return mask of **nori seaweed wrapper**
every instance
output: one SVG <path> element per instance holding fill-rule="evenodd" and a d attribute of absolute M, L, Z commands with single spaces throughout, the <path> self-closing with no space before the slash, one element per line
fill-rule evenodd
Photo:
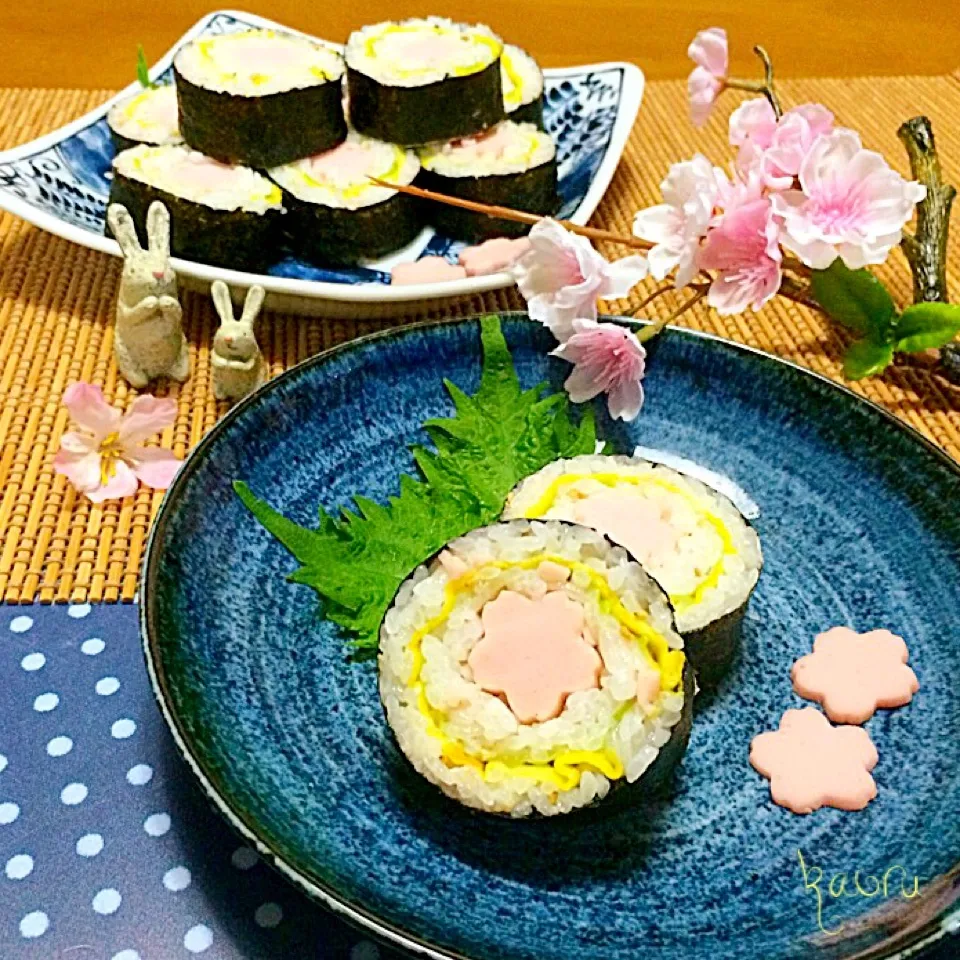
<path fill-rule="evenodd" d="M 213 209 L 197 202 L 181 198 L 142 182 L 125 177 L 115 170 L 108 203 L 119 203 L 126 207 L 134 221 L 141 244 L 147 246 L 146 215 L 151 202 L 159 200 L 168 208 L 171 220 L 171 253 L 175 256 L 215 266 L 259 272 L 279 258 L 277 249 L 280 238 L 280 224 L 283 215 L 279 209 L 268 210 L 262 214 L 243 210 L 226 211 Z M 110 236 L 108 225 L 104 231 Z"/>
<path fill-rule="evenodd" d="M 685 652 L 694 666 L 701 689 L 708 690 L 716 686 L 727 672 L 736 654 L 739 644 L 742 624 L 750 598 L 749 594 L 739 607 L 727 614 L 708 623 L 699 630 L 683 633 Z"/>
<path fill-rule="evenodd" d="M 351 124 L 358 132 L 380 140 L 407 146 L 454 139 L 475 134 L 503 120 L 505 116 L 502 89 L 500 57 L 487 67 L 475 73 L 459 77 L 449 77 L 429 84 L 413 87 L 393 86 L 381 83 L 347 65 L 347 84 Z"/>
<path fill-rule="evenodd" d="M 449 177 L 423 169 L 416 182 L 418 186 L 447 195 L 488 204 L 498 205 L 543 216 L 553 215 L 560 204 L 557 190 L 557 164 L 555 159 L 528 170 L 515 174 L 468 177 Z M 475 243 L 497 237 L 518 237 L 529 233 L 530 225 L 489 216 L 433 201 L 424 201 L 427 206 L 426 218 L 440 232 L 454 239 Z"/>
<path fill-rule="evenodd" d="M 511 112 L 507 114 L 507 119 L 511 120 L 517 123 L 532 123 L 539 129 L 545 131 L 544 116 L 544 97 L 542 93 L 539 97 L 527 104 L 523 104 Z"/>
<path fill-rule="evenodd" d="M 334 208 L 305 201 L 284 191 L 284 205 L 289 212 L 284 219 L 289 246 L 296 254 L 315 264 L 354 265 L 364 260 L 376 259 L 412 241 L 422 229 L 421 207 L 415 197 L 399 193 L 377 204 L 356 209 Z"/>
<path fill-rule="evenodd" d="M 341 82 L 337 79 L 312 86 L 259 96 L 245 96 L 206 89 L 187 80 L 174 68 L 177 91 L 181 135 L 190 147 L 223 162 L 259 168 L 270 168 L 332 149 L 346 139 L 347 127 L 343 113 Z"/>

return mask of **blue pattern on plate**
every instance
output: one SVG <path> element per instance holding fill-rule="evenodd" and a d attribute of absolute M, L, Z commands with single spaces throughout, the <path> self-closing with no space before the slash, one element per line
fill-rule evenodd
<path fill-rule="evenodd" d="M 106 204 L 110 188 L 110 165 L 114 152 L 106 121 L 104 117 L 65 140 L 31 156 L 0 165 L 0 188 L 6 188 L 25 202 L 65 222 L 96 233 L 103 233 Z M 571 216 L 587 194 L 610 144 L 622 94 L 623 69 L 614 67 L 597 72 L 573 71 L 563 77 L 546 79 L 544 122 L 557 144 L 562 218 Z M 363 268 L 321 269 L 289 256 L 267 271 L 271 276 L 352 284 L 389 281 L 389 273 Z M 250 28 L 243 20 L 220 13 L 209 21 L 202 35 L 221 34 Z M 419 256 L 436 255 L 454 260 L 462 244 L 444 237 L 434 237 Z M 172 69 L 158 78 L 159 82 L 172 82 Z"/>
<path fill-rule="evenodd" d="M 197 956 L 219 960 L 287 960 L 310 957 L 319 960 L 378 960 L 377 946 L 310 902 L 263 863 L 212 810 L 174 747 L 152 697 L 138 640 L 137 609 L 131 605 L 0 606 L 0 834 L 0 955 L 6 960 L 48 960 L 73 957 L 100 960 L 169 960 Z"/>
<path fill-rule="evenodd" d="M 413 466 L 408 444 L 422 440 L 421 423 L 451 410 L 441 378 L 473 391 L 480 373 L 475 322 L 404 329 L 309 362 L 275 381 L 228 416 L 203 442 L 165 499 L 147 561 L 145 610 L 160 687 L 181 735 L 221 802 L 309 887 L 384 930 L 481 960 L 680 960 L 788 960 L 848 956 L 875 945 L 928 910 L 931 924 L 955 902 L 960 850 L 960 684 L 956 683 L 960 480 L 956 468 L 891 419 L 831 384 L 735 345 L 677 331 L 656 342 L 649 366 L 646 407 L 635 425 L 602 423 L 602 432 L 623 452 L 640 443 L 694 459 L 741 484 L 758 501 L 766 565 L 746 620 L 742 657 L 710 701 L 698 703 L 692 738 L 670 800 L 606 819 L 570 817 L 535 824 L 492 820 L 458 807 L 411 774 L 388 734 L 377 696 L 375 664 L 352 664 L 334 626 L 320 619 L 313 592 L 283 579 L 295 565 L 284 549 L 251 520 L 231 492 L 230 481 L 239 477 L 300 523 L 314 523 L 317 501 L 332 510 L 359 492 L 382 502 L 397 491 L 399 473 Z M 878 799 L 857 815 L 829 809 L 801 818 L 771 804 L 768 784 L 747 766 L 748 742 L 800 701 L 790 691 L 789 669 L 820 631 L 836 624 L 892 628 L 906 635 L 921 688 L 908 708 L 878 714 L 866 725 L 879 750 Z M 824 925 L 840 935 L 818 934 L 816 900 L 802 883 L 797 851 L 827 874 L 881 873 L 897 864 L 921 878 L 924 901 L 825 898 Z M 546 354 L 551 339 L 538 325 L 515 319 L 505 324 L 522 382 L 559 385 L 570 367 Z M 941 929 L 960 927 L 958 911 Z"/>

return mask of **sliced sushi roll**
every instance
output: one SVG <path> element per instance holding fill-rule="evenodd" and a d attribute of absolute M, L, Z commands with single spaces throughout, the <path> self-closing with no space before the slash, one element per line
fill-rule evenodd
<path fill-rule="evenodd" d="M 179 129 L 176 90 L 172 83 L 148 88 L 114 105 L 107 114 L 107 122 L 117 153 L 139 144 L 162 145 L 181 143 L 182 139 Z"/>
<path fill-rule="evenodd" d="M 544 80 L 542 71 L 534 58 L 520 47 L 507 44 L 504 48 L 501 58 L 501 65 L 504 102 L 507 118 L 518 123 L 532 123 L 540 129 L 544 129 L 543 111 L 544 105 Z"/>
<path fill-rule="evenodd" d="M 414 197 L 372 183 L 368 177 L 374 176 L 399 185 L 410 185 L 421 167 L 414 153 L 399 146 L 372 139 L 352 131 L 344 143 L 327 152 L 271 169 L 268 175 L 283 188 L 288 215 L 286 222 L 292 248 L 307 260 L 320 263 L 352 264 L 379 257 L 412 241 L 421 230 L 420 206 Z"/>
<path fill-rule="evenodd" d="M 329 47 L 305 37 L 264 29 L 199 38 L 183 47 L 175 57 L 174 67 L 182 135 L 189 146 L 221 161 L 266 169 L 331 149 L 344 139 L 347 131 L 342 106 L 341 80 L 345 69 L 341 55 Z"/>
<path fill-rule="evenodd" d="M 634 787 L 624 798 L 641 799 L 661 787 L 680 760 L 689 735 L 693 684 L 665 593 L 624 550 L 589 528 L 558 522 L 512 521 L 478 529 L 450 543 L 436 558 L 416 570 L 400 588 L 380 630 L 379 687 L 388 723 L 404 755 L 418 772 L 447 795 L 471 808 L 513 817 L 567 813 L 605 799 L 615 787 Z"/>
<path fill-rule="evenodd" d="M 430 17 L 399 22 L 382 22 L 351 33 L 345 51 L 350 118 L 357 131 L 375 138 L 404 145 L 415 145 L 474 134 L 504 119 L 500 58 L 503 47 L 501 39 L 486 26 L 460 24 L 444 18 Z"/>
<path fill-rule="evenodd" d="M 175 256 L 209 264 L 237 269 L 260 270 L 276 258 L 282 209 L 282 190 L 264 176 L 249 168 L 222 164 L 183 145 L 152 146 L 140 145 L 118 154 L 113 161 L 113 177 L 109 203 L 121 203 L 129 210 L 142 243 L 146 243 L 145 221 L 148 208 L 153 201 L 161 200 L 169 211 L 171 220 L 171 251 Z"/>
<path fill-rule="evenodd" d="M 473 137 L 423 147 L 417 152 L 424 171 L 420 181 L 423 187 L 447 195 L 484 203 L 504 206 L 544 216 L 552 215 L 558 206 L 556 149 L 551 136 L 529 123 L 517 123 L 507 120 L 488 131 Z M 455 239 L 476 243 L 495 237 L 516 237 L 529 232 L 530 226 L 434 202 L 428 202 L 428 218 L 437 229 Z"/>
<path fill-rule="evenodd" d="M 555 462 L 523 481 L 509 497 L 503 519 L 524 517 L 566 520 L 588 525 L 625 547 L 667 592 L 676 613 L 676 622 L 701 686 L 709 687 L 719 680 L 734 655 L 744 614 L 762 568 L 760 540 L 731 500 L 696 480 L 669 468 L 633 458 L 587 455 Z"/>

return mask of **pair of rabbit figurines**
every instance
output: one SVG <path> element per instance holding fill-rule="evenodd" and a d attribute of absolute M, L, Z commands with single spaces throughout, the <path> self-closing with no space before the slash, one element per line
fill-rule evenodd
<path fill-rule="evenodd" d="M 141 247 L 131 215 L 123 205 L 113 204 L 108 208 L 108 223 L 123 252 L 124 263 L 117 306 L 114 351 L 119 371 L 134 388 L 141 389 L 158 377 L 169 377 L 182 383 L 189 375 L 189 350 L 182 328 L 182 310 L 177 297 L 177 279 L 170 262 L 170 217 L 167 208 L 158 200 L 150 205 L 146 218 L 147 248 Z M 264 380 L 264 362 L 253 331 L 253 325 L 263 303 L 264 291 L 258 284 L 249 288 L 240 320 L 235 319 L 230 291 L 222 281 L 214 281 L 211 292 L 220 320 L 211 358 L 214 396 L 219 400 L 239 400 L 258 387 Z"/>

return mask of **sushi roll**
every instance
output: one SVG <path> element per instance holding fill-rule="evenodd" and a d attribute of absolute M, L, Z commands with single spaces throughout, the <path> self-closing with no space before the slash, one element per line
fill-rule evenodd
<path fill-rule="evenodd" d="M 404 755 L 419 773 L 448 796 L 471 808 L 516 818 L 563 814 L 604 801 L 615 788 L 624 788 L 616 805 L 653 795 L 668 781 L 686 746 L 690 730 L 693 683 L 665 594 L 625 551 L 591 529 L 567 523 L 520 520 L 480 528 L 450 543 L 436 558 L 417 569 L 401 587 L 381 626 L 379 654 L 379 688 L 387 720 Z"/>
<path fill-rule="evenodd" d="M 424 171 L 420 181 L 423 187 L 447 195 L 484 203 L 504 206 L 544 216 L 552 215 L 558 206 L 556 149 L 551 136 L 529 123 L 518 123 L 508 120 L 479 135 L 442 144 L 432 144 L 420 149 L 418 155 Z M 448 236 L 473 244 L 495 237 L 516 237 L 529 232 L 529 225 L 492 217 L 431 201 L 428 216 L 433 225 Z"/>
<path fill-rule="evenodd" d="M 117 153 L 139 144 L 158 145 L 176 144 L 182 142 L 178 124 L 178 114 L 176 90 L 172 84 L 146 88 L 131 97 L 117 103 L 107 113 L 107 123 Z"/>
<path fill-rule="evenodd" d="M 351 124 L 360 132 L 375 138 L 404 145 L 416 145 L 474 134 L 505 118 L 500 63 L 503 41 L 486 26 L 459 24 L 439 16 L 370 25 L 350 35 L 345 52 Z"/>
<path fill-rule="evenodd" d="M 322 263 L 352 264 L 377 258 L 412 241 L 421 230 L 420 207 L 416 198 L 372 183 L 369 175 L 402 185 L 410 185 L 419 172 L 420 165 L 414 153 L 399 146 L 372 139 L 352 131 L 344 143 L 327 152 L 269 170 L 270 177 L 283 188 L 288 216 L 286 220 L 291 247 L 307 260 Z"/>
<path fill-rule="evenodd" d="M 730 500 L 697 480 L 669 468 L 633 458 L 587 455 L 555 462 L 523 481 L 508 499 L 503 519 L 524 517 L 567 520 L 588 525 L 625 547 L 668 593 L 676 615 L 677 628 L 685 640 L 685 648 L 703 688 L 717 683 L 734 655 L 744 614 L 763 565 L 759 538 Z"/>
<path fill-rule="evenodd" d="M 237 269 L 260 270 L 275 259 L 282 211 L 282 190 L 264 176 L 249 168 L 225 165 L 181 145 L 153 146 L 141 145 L 118 154 L 113 161 L 113 177 L 109 203 L 121 203 L 129 210 L 142 243 L 146 243 L 145 220 L 149 206 L 155 199 L 163 202 L 171 216 L 171 252 L 176 256 L 213 265 Z"/>
<path fill-rule="evenodd" d="M 259 168 L 269 168 L 331 149 L 346 138 L 346 126 L 341 103 L 341 83 L 344 67 L 340 53 L 310 38 L 264 29 L 199 38 L 183 47 L 173 59 L 182 135 L 188 146 L 221 161 Z"/>
<path fill-rule="evenodd" d="M 505 45 L 501 58 L 502 82 L 505 108 L 508 119 L 518 123 L 532 123 L 540 129 L 544 129 L 543 109 L 544 105 L 544 80 L 542 71 L 532 56 L 517 46 Z"/>

